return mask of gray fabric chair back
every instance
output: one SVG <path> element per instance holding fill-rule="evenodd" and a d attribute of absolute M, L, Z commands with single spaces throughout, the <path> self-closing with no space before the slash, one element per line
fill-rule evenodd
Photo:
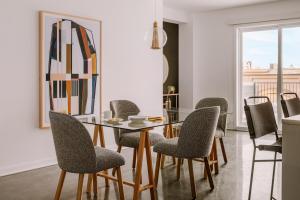
<path fill-rule="evenodd" d="M 275 133 L 277 138 L 277 130 L 278 130 L 274 113 L 272 105 L 268 97 L 249 97 L 252 98 L 263 98 L 267 99 L 267 102 L 257 104 L 249 105 L 248 106 L 246 98 L 245 100 L 245 104 L 244 108 L 247 121 L 248 129 L 251 138 L 253 139 L 261 137 L 271 133 Z"/>
<path fill-rule="evenodd" d="M 188 158 L 197 158 L 206 157 L 210 154 L 213 141 L 215 133 L 220 112 L 220 108 L 216 106 L 210 107 L 198 109 L 192 112 L 185 120 L 182 125 L 180 132 L 180 136 L 178 140 L 177 153 L 179 157 Z"/>
<path fill-rule="evenodd" d="M 64 170 L 68 172 L 77 173 L 86 173 L 95 170 L 96 166 L 96 157 L 94 147 L 90 136 L 88 132 L 84 126 L 75 118 L 71 116 L 64 114 L 50 111 L 49 113 L 51 126 L 54 142 L 58 163 L 59 167 Z"/>
<path fill-rule="evenodd" d="M 195 109 L 197 109 L 205 107 L 219 106 L 220 108 L 220 112 L 223 113 L 227 113 L 228 111 L 228 103 L 226 99 L 225 98 L 217 97 L 209 97 L 211 98 L 206 98 L 202 99 L 196 104 Z M 224 131 L 225 134 L 227 122 L 227 116 L 226 114 L 224 115 L 220 115 L 219 117 L 218 124 L 217 128 L 219 128 Z"/>
<path fill-rule="evenodd" d="M 299 99 L 297 94 L 295 93 L 285 93 L 281 94 L 281 102 L 282 108 L 284 115 L 284 117 L 289 117 L 300 114 L 300 99 Z M 284 99 L 285 94 L 286 95 L 295 95 L 295 97 L 293 98 L 288 99 Z"/>
<path fill-rule="evenodd" d="M 128 100 L 114 100 L 110 102 L 110 108 L 112 112 L 113 117 L 121 118 L 125 120 L 128 120 L 128 116 L 135 115 L 139 114 L 140 110 L 136 104 Z M 128 131 L 116 129 L 114 129 L 114 133 L 115 139 L 116 144 L 119 144 L 120 136 L 120 134 L 128 132 Z"/>

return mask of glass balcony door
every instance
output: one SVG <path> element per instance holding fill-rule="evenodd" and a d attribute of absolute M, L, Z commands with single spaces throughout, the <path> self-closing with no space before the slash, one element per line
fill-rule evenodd
<path fill-rule="evenodd" d="M 244 106 L 243 99 L 251 96 L 268 96 L 272 102 L 276 116 L 278 117 L 278 107 L 280 90 L 279 86 L 280 80 L 278 74 L 280 72 L 278 64 L 278 52 L 279 30 L 275 27 L 269 27 L 267 28 L 256 28 L 246 29 L 240 32 L 240 53 L 239 51 L 240 59 L 239 87 L 239 96 L 238 102 L 239 106 L 237 114 L 238 127 L 246 127 L 246 120 L 243 107 Z"/>
<path fill-rule="evenodd" d="M 244 28 L 239 29 L 238 49 L 237 53 L 238 57 L 237 90 L 237 112 L 236 123 L 237 127 L 246 127 L 246 121 L 243 108 L 244 104 L 243 99 L 252 96 L 268 96 L 272 102 L 276 118 L 280 127 L 281 123 L 281 120 L 283 116 L 280 101 L 280 93 L 285 92 L 296 92 L 300 97 L 300 24 L 292 23 L 294 24 L 280 24 L 271 26 Z"/>
<path fill-rule="evenodd" d="M 300 26 L 291 26 L 289 27 L 283 27 L 282 30 L 282 92 L 294 92 L 298 94 L 299 97 L 300 95 Z"/>

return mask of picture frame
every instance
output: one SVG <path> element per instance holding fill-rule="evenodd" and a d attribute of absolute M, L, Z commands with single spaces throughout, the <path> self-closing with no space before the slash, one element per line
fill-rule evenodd
<path fill-rule="evenodd" d="M 87 17 L 81 17 L 67 14 L 45 11 L 39 11 L 39 90 L 39 128 L 46 128 L 50 126 L 49 117 L 49 111 L 51 110 L 59 112 L 63 112 L 73 116 L 79 117 L 89 115 L 100 115 L 102 108 L 102 21 L 100 20 Z"/>

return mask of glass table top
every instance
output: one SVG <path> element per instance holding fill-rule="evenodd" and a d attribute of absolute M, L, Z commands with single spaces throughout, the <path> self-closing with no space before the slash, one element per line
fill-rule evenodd
<path fill-rule="evenodd" d="M 151 129 L 157 127 L 169 125 L 174 124 L 182 123 L 185 119 L 192 111 L 193 110 L 187 111 L 175 111 L 171 110 L 173 111 L 162 112 L 165 114 L 158 116 L 148 116 L 148 118 L 160 117 L 162 119 L 160 120 L 145 120 L 144 123 L 133 123 L 130 121 L 122 121 L 117 124 L 113 124 L 108 122 L 109 121 L 104 119 L 97 116 L 89 116 L 82 118 L 79 119 L 82 123 L 95 125 L 99 125 L 105 127 L 109 127 L 113 128 L 122 129 L 133 131 L 138 131 L 147 129 Z"/>
<path fill-rule="evenodd" d="M 134 131 L 138 131 L 147 129 L 151 129 L 157 127 L 165 126 L 175 124 L 179 124 L 183 122 L 185 122 L 184 121 L 188 115 L 194 111 L 194 109 L 191 109 L 182 108 L 178 109 L 171 109 L 165 110 L 163 111 L 163 115 L 153 116 L 147 116 L 148 118 L 159 117 L 162 119 L 160 120 L 145 120 L 144 123 L 132 123 L 132 122 L 128 120 L 122 121 L 116 124 L 115 122 L 114 124 L 107 122 L 109 121 L 104 119 L 97 116 L 89 116 L 82 118 L 79 119 L 82 123 L 96 125 L 101 125 L 99 126 L 114 128 L 127 130 Z M 221 112 L 220 115 L 225 115 L 230 113 L 225 112 Z"/>

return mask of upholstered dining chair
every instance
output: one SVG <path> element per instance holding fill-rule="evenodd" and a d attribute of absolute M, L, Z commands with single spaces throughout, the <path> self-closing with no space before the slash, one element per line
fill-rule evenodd
<path fill-rule="evenodd" d="M 213 179 L 212 179 L 210 166 L 208 158 L 211 152 L 213 142 L 218 120 L 220 111 L 220 108 L 215 106 L 216 107 L 211 107 L 203 108 L 193 111 L 184 121 L 180 130 L 180 137 L 171 138 L 160 142 L 154 146 L 153 150 L 157 153 L 157 157 L 155 171 L 155 183 L 157 186 L 160 167 L 160 164 L 162 155 L 174 156 L 178 158 L 184 159 L 188 159 L 188 163 L 189 169 L 192 197 L 196 199 L 196 192 L 194 178 L 193 168 L 192 163 L 193 159 L 199 158 L 203 159 L 208 177 L 211 189 L 213 191 L 214 187 Z"/>
<path fill-rule="evenodd" d="M 125 164 L 125 160 L 120 154 L 113 151 L 96 146 L 94 146 L 87 130 L 77 119 L 71 116 L 64 114 L 50 111 L 49 113 L 52 132 L 59 167 L 61 168 L 61 172 L 54 200 L 60 199 L 60 197 L 65 177 L 67 172 L 80 174 L 79 175 L 77 194 L 77 200 L 81 200 L 82 196 L 82 189 L 84 177 L 84 174 L 93 174 L 93 181 L 94 195 L 97 196 L 97 172 L 103 171 L 108 169 L 115 168 L 117 169 L 119 191 L 120 199 L 124 199 L 122 177 L 120 167 Z"/>
<path fill-rule="evenodd" d="M 284 115 L 284 117 L 289 117 L 300 114 L 300 100 L 297 94 L 298 93 L 288 92 L 286 93 L 284 93 L 280 94 L 281 98 L 281 102 L 282 108 Z M 290 96 L 295 96 L 292 98 L 285 98 Z"/>
<path fill-rule="evenodd" d="M 132 168 L 135 169 L 136 163 L 136 159 L 137 151 L 139 144 L 140 136 L 140 132 L 133 132 L 122 130 L 115 129 L 114 132 L 115 141 L 118 146 L 117 152 L 121 152 L 122 147 L 128 147 L 133 148 L 133 153 Z M 128 117 L 132 115 L 138 115 L 140 112 L 140 110 L 136 104 L 128 100 L 114 100 L 110 102 L 110 108 L 114 117 L 121 118 L 124 120 L 128 120 Z M 159 141 L 164 140 L 164 137 L 160 134 L 151 132 L 149 135 L 150 139 L 150 143 L 152 146 L 159 142 Z M 116 171 L 113 171 L 113 176 L 115 172 Z"/>
<path fill-rule="evenodd" d="M 282 153 L 282 139 L 278 135 L 278 130 L 273 109 L 272 104 L 269 98 L 265 96 L 254 96 L 247 99 L 243 99 L 245 104 L 244 107 L 248 128 L 249 133 L 253 143 L 254 149 L 252 163 L 249 192 L 248 196 L 248 200 L 252 199 L 251 198 L 252 186 L 253 180 L 254 166 L 256 162 L 273 162 L 273 170 L 271 187 L 271 191 L 270 200 L 275 199 L 273 196 L 274 176 L 275 174 L 276 162 L 283 160 L 277 159 L 277 153 Z M 256 151 L 257 149 L 261 151 L 267 151 L 274 152 L 274 159 L 266 160 L 256 160 Z M 268 135 L 272 135 L 274 133 L 275 137 L 274 143 L 270 144 L 261 144 L 257 145 L 256 140 L 264 136 Z M 266 100 L 260 103 L 255 103 L 249 104 L 250 99 Z"/>
<path fill-rule="evenodd" d="M 197 109 L 205 107 L 218 106 L 220 106 L 220 109 L 221 115 L 219 116 L 218 123 L 215 135 L 215 138 L 219 140 L 223 157 L 225 163 L 227 163 L 227 157 L 225 148 L 223 140 L 223 136 L 224 137 L 226 133 L 227 121 L 227 114 L 226 114 L 228 111 L 228 103 L 226 99 L 225 98 L 217 97 L 208 97 L 210 98 L 205 98 L 200 100 L 196 105 L 195 108 Z"/>

